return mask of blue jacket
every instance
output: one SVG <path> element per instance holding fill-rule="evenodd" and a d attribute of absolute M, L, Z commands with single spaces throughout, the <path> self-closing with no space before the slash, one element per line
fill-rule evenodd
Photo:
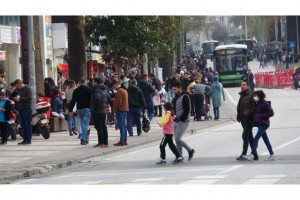
<path fill-rule="evenodd" d="M 138 86 L 142 91 L 146 102 L 148 102 L 150 99 L 152 102 L 152 94 L 156 93 L 155 92 L 155 88 L 152 86 L 150 82 L 143 80 L 141 80 L 138 85 Z"/>
<path fill-rule="evenodd" d="M 254 117 L 254 126 L 258 127 L 259 126 L 265 126 L 269 127 L 270 126 L 270 122 L 269 118 L 273 116 L 274 116 L 274 112 L 271 106 L 271 101 L 261 100 L 259 100 L 256 105 L 256 107 Z"/>

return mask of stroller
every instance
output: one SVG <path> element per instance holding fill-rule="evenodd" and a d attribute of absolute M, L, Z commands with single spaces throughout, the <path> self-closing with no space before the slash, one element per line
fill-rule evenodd
<path fill-rule="evenodd" d="M 210 111 L 211 107 L 210 104 L 206 103 L 204 103 L 202 109 L 201 117 L 202 116 L 204 116 L 204 120 L 209 121 L 209 119 L 212 120 L 212 115 L 211 117 Z"/>

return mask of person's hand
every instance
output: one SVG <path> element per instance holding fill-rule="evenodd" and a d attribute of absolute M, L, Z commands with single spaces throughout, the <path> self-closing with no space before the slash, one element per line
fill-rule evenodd
<path fill-rule="evenodd" d="M 17 102 L 20 101 L 20 96 L 19 95 L 13 98 L 15 102 L 16 100 Z"/>
<path fill-rule="evenodd" d="M 69 112 L 69 114 L 72 118 L 74 116 L 73 112 Z"/>

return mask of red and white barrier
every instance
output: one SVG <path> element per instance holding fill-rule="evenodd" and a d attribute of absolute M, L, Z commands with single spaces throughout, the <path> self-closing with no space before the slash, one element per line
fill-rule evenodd
<path fill-rule="evenodd" d="M 256 87 L 265 87 L 269 88 L 284 87 L 289 87 L 294 85 L 293 78 L 293 70 L 277 70 L 275 71 L 263 72 L 259 72 L 255 74 L 255 77 Z"/>

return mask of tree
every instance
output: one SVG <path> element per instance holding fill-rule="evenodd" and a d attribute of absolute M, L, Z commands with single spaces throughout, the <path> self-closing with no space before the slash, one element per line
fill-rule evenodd
<path fill-rule="evenodd" d="M 94 45 L 99 45 L 99 40 L 100 36 L 105 36 L 108 42 L 106 46 L 102 46 L 106 61 L 114 60 L 118 64 L 120 64 L 122 56 L 130 59 L 134 59 L 138 56 L 144 55 L 142 53 L 147 53 L 150 60 L 154 60 L 171 51 L 174 52 L 173 45 L 173 40 L 179 32 L 180 28 L 179 24 L 174 21 L 172 16 L 85 16 L 86 26 L 85 28 L 86 32 L 87 41 L 92 43 Z"/>
<path fill-rule="evenodd" d="M 33 16 L 34 37 L 35 55 L 35 68 L 36 86 L 36 93 L 43 92 L 44 94 L 44 85 L 43 68 L 42 58 L 41 49 L 41 44 L 40 29 L 40 25 L 39 20 L 40 16 Z"/>
<path fill-rule="evenodd" d="M 225 42 L 227 41 L 228 35 L 226 28 L 218 23 L 215 23 L 214 26 L 214 28 L 212 32 L 212 38 L 219 41 L 219 42 L 223 42 L 221 41 Z"/>
<path fill-rule="evenodd" d="M 28 28 L 27 24 L 28 24 L 27 20 L 27 16 L 22 16 L 20 17 L 21 25 L 21 36 L 22 34 L 21 48 L 22 72 L 22 79 L 25 83 L 29 83 L 29 68 L 28 51 Z"/>
<path fill-rule="evenodd" d="M 69 60 L 68 58 L 69 72 L 69 78 L 75 81 L 75 82 L 79 82 L 82 78 L 87 78 L 87 66 L 86 62 L 85 41 L 85 34 L 84 21 L 84 17 L 82 16 L 68 16 L 68 52 Z"/>

